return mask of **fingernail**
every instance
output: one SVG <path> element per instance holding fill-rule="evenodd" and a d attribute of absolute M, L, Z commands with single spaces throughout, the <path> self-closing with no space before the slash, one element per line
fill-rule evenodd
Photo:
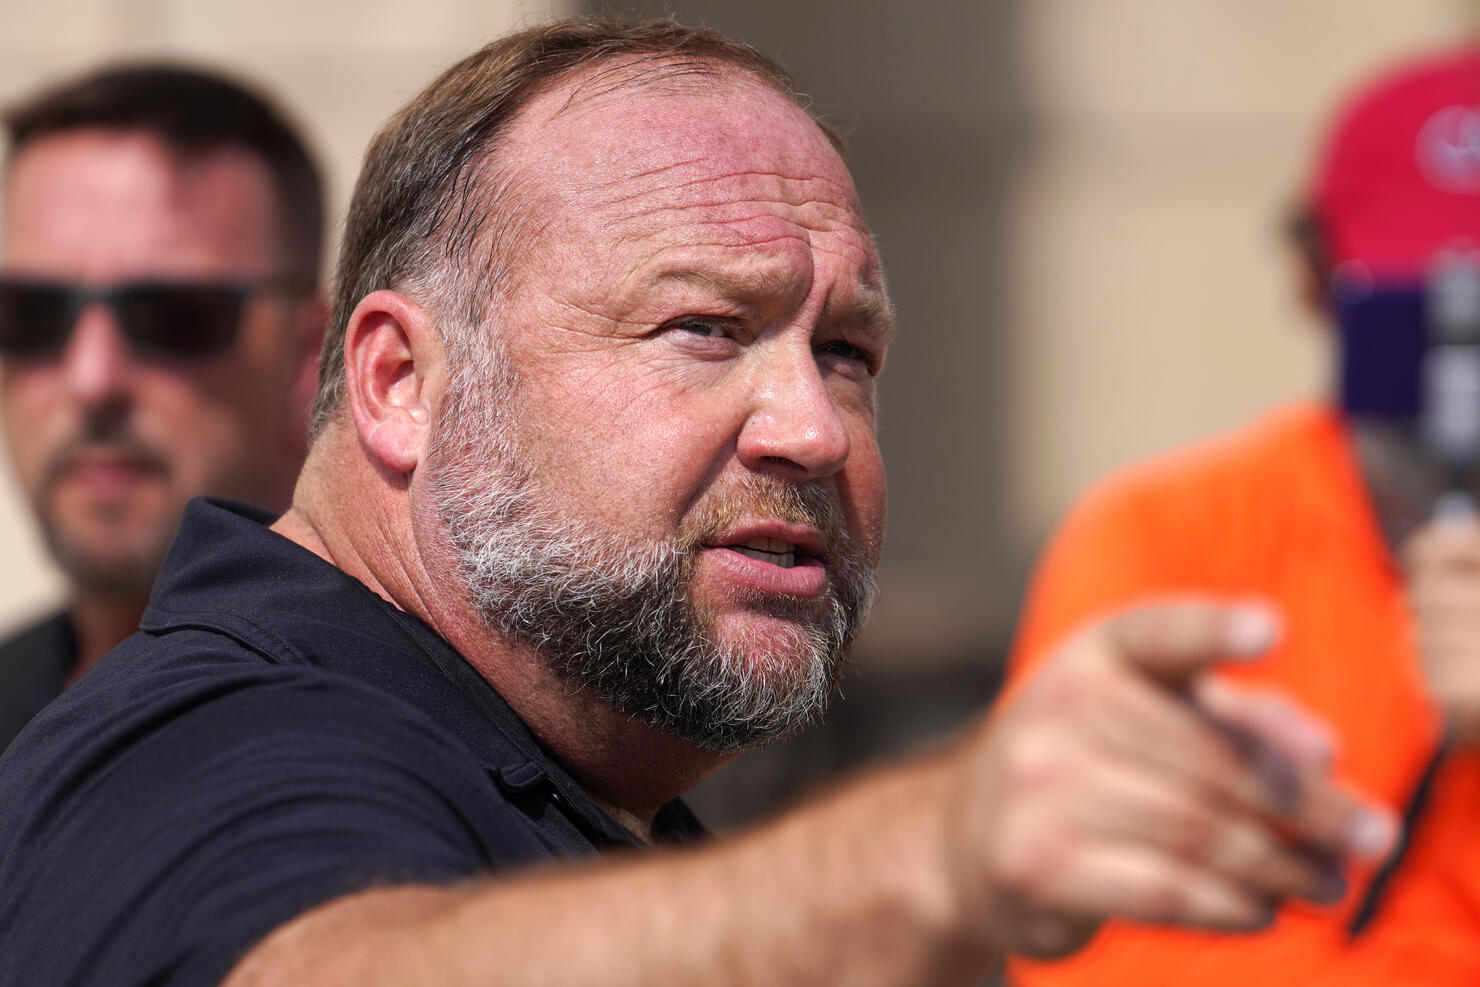
<path fill-rule="evenodd" d="M 1395 840 L 1397 827 L 1395 822 L 1390 816 L 1363 810 L 1353 817 L 1347 826 L 1347 843 L 1350 850 L 1354 853 L 1365 858 L 1374 859 L 1384 854 Z"/>
<path fill-rule="evenodd" d="M 1223 632 L 1223 643 L 1230 657 L 1259 655 L 1268 650 L 1274 642 L 1276 634 L 1276 620 L 1268 608 L 1255 605 L 1238 605 L 1228 609 L 1225 614 Z"/>

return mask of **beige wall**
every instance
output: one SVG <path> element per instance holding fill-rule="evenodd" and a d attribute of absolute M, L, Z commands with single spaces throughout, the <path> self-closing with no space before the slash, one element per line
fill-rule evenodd
<path fill-rule="evenodd" d="M 1026 4 L 1022 35 L 1035 138 L 1014 194 L 1010 355 L 1012 367 L 1012 522 L 1030 538 L 1039 536 L 1085 484 L 1126 460 L 1231 426 L 1282 398 L 1323 391 L 1327 365 L 1323 333 L 1297 305 L 1293 270 L 1279 238 L 1283 210 L 1299 187 L 1324 116 L 1351 84 L 1395 57 L 1462 37 L 1477 5 L 1456 0 L 1301 0 L 1293 2 L 1142 0 L 1052 1 Z"/>
<path fill-rule="evenodd" d="M 514 26 L 575 8 L 568 0 L 342 0 L 253 0 L 244 4 L 222 0 L 0 0 L 0 101 L 9 102 L 38 83 L 106 59 L 137 55 L 182 57 L 236 71 L 276 92 L 305 126 L 329 176 L 334 229 L 338 224 L 366 141 L 385 118 L 451 61 Z M 1 630 L 59 599 L 60 582 L 45 560 L 5 470 L 0 473 L 0 615 Z"/>

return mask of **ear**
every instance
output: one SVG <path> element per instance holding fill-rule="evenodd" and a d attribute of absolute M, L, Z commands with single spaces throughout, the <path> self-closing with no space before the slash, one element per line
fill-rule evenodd
<path fill-rule="evenodd" d="M 1329 321 L 1331 314 L 1331 301 L 1330 288 L 1331 274 L 1330 249 L 1316 210 L 1309 203 L 1301 202 L 1293 208 L 1285 225 L 1286 240 L 1295 266 L 1296 290 L 1303 309 L 1323 322 Z"/>
<path fill-rule="evenodd" d="M 436 395 L 440 390 L 445 365 L 442 347 L 422 307 L 394 292 L 381 289 L 360 300 L 347 325 L 344 352 L 348 405 L 362 444 L 387 470 L 400 474 L 410 473 L 420 464 L 428 441 Z"/>

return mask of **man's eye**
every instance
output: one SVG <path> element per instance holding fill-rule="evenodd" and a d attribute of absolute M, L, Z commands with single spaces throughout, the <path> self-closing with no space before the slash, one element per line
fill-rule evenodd
<path fill-rule="evenodd" d="M 822 345 L 817 349 L 820 354 L 859 363 L 871 374 L 875 372 L 875 361 L 873 355 L 868 351 L 856 345 L 840 340 L 835 340 Z"/>
<path fill-rule="evenodd" d="M 705 337 L 722 337 L 728 335 L 728 327 L 723 323 L 716 320 L 694 319 L 683 319 L 671 324 L 671 328 L 677 329 L 695 335 Z"/>

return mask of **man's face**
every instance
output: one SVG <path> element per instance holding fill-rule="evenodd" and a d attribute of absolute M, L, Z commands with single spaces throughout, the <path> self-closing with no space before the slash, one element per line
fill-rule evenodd
<path fill-rule="evenodd" d="M 205 358 L 162 357 L 137 353 L 106 305 L 88 304 L 55 354 L 8 358 L 0 366 L 5 434 L 14 467 L 57 560 L 77 585 L 102 592 L 129 595 L 146 593 L 188 498 L 205 492 L 282 507 L 301 451 L 303 408 L 289 405 L 306 350 L 298 337 L 300 302 L 279 292 L 252 295 L 243 309 L 235 341 L 225 352 Z M 282 274 L 272 186 L 266 166 L 247 152 L 220 151 L 182 160 L 153 138 L 139 133 L 84 129 L 42 138 L 22 149 L 11 164 L 5 188 L 4 239 L 0 267 L 5 275 L 103 288 L 127 282 L 258 278 Z"/>
<path fill-rule="evenodd" d="M 890 335 L 890 312 L 877 258 L 846 169 L 818 127 L 784 98 L 746 78 L 678 93 L 632 83 L 568 102 L 569 86 L 538 99 L 515 126 L 500 161 L 515 175 L 536 228 L 492 317 L 500 366 L 482 368 L 451 384 L 428 474 L 486 620 L 536 647 L 561 672 L 623 709 L 712 747 L 733 748 L 784 733 L 817 711 L 868 603 L 883 534 L 884 475 L 875 437 L 875 386 Z"/>

